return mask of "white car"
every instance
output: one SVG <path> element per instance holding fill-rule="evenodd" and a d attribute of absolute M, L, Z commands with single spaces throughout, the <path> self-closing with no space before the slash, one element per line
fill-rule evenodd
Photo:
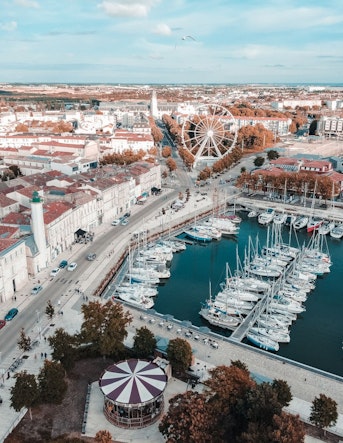
<path fill-rule="evenodd" d="M 52 277 L 54 277 L 60 272 L 60 268 L 55 268 L 50 272 L 50 276 Z"/>
<path fill-rule="evenodd" d="M 113 225 L 111 226 L 116 226 L 120 224 L 120 220 L 118 219 L 114 219 L 116 220 L 113 220 L 111 224 Z"/>
<path fill-rule="evenodd" d="M 74 271 L 76 269 L 77 265 L 77 263 L 75 262 L 71 262 L 73 263 L 70 263 L 67 269 L 69 271 Z"/>

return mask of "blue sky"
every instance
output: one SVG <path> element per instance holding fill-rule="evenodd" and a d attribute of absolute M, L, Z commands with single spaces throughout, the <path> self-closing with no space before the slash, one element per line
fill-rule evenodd
<path fill-rule="evenodd" d="M 343 0 L 217 0 L 0 0 L 0 82 L 125 83 L 287 83 L 343 83 Z"/>

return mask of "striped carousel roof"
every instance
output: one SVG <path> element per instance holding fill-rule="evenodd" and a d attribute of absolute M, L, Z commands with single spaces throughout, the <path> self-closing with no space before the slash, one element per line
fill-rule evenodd
<path fill-rule="evenodd" d="M 167 382 L 167 377 L 164 371 L 157 365 L 153 363 L 141 360 L 134 359 L 130 359 L 108 367 L 99 382 L 100 387 L 104 395 L 109 399 L 115 402 L 126 404 L 135 404 L 148 402 L 160 395 L 165 389 Z"/>

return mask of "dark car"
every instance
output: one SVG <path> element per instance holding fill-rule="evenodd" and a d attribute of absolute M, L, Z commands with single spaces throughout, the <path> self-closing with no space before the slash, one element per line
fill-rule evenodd
<path fill-rule="evenodd" d="M 123 216 L 125 218 L 129 218 L 131 214 L 130 212 L 126 212 Z"/>
<path fill-rule="evenodd" d="M 64 269 L 62 268 L 66 268 L 68 265 L 68 261 L 66 260 L 62 260 L 59 265 L 59 268 Z"/>
<path fill-rule="evenodd" d="M 96 259 L 96 255 L 95 253 L 91 253 L 87 255 L 87 260 L 90 261 L 94 261 Z"/>
<path fill-rule="evenodd" d="M 6 325 L 6 321 L 1 319 L 0 322 L 0 329 L 1 329 Z"/>
<path fill-rule="evenodd" d="M 9 321 L 13 319 L 18 313 L 18 309 L 17 308 L 13 308 L 9 310 L 5 317 L 5 321 Z"/>

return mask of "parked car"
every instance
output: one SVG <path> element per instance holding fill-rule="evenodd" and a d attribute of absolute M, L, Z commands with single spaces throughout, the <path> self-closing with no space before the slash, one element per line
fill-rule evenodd
<path fill-rule="evenodd" d="M 91 253 L 87 255 L 87 259 L 88 261 L 92 261 L 96 259 L 96 255 L 95 253 Z"/>
<path fill-rule="evenodd" d="M 6 321 L 1 319 L 0 322 L 0 329 L 1 329 L 6 325 Z"/>
<path fill-rule="evenodd" d="M 62 260 L 59 265 L 59 268 L 64 269 L 62 268 L 66 268 L 68 265 L 68 261 L 66 260 Z"/>
<path fill-rule="evenodd" d="M 18 310 L 17 308 L 13 308 L 9 310 L 4 319 L 6 321 L 10 321 L 18 314 Z"/>
<path fill-rule="evenodd" d="M 121 222 L 120 224 L 124 226 L 128 224 L 129 222 L 125 217 Z"/>
<path fill-rule="evenodd" d="M 54 277 L 60 272 L 60 268 L 59 267 L 57 268 L 52 269 L 51 273 L 50 271 L 50 276 L 53 277 Z"/>
<path fill-rule="evenodd" d="M 69 271 L 74 271 L 76 269 L 77 265 L 77 263 L 75 262 L 71 262 L 73 263 L 70 263 L 67 269 Z"/>
<path fill-rule="evenodd" d="M 114 219 L 116 220 L 113 220 L 111 224 L 112 226 L 116 226 L 120 224 L 120 220 L 118 219 Z"/>
<path fill-rule="evenodd" d="M 31 294 L 34 295 L 38 294 L 42 289 L 43 289 L 41 285 L 37 285 L 33 287 L 31 291 Z"/>
<path fill-rule="evenodd" d="M 131 214 L 130 212 L 126 212 L 123 216 L 125 218 L 129 218 Z"/>

